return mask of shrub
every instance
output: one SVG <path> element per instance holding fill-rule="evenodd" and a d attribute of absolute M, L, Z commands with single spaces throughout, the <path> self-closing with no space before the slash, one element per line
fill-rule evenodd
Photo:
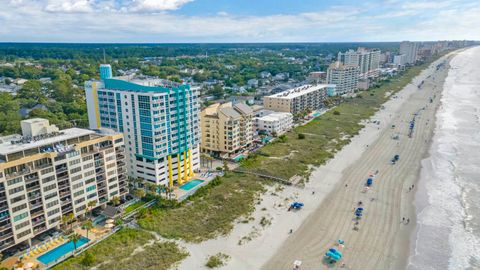
<path fill-rule="evenodd" d="M 207 261 L 205 265 L 209 268 L 215 268 L 219 267 L 224 266 L 226 262 L 230 257 L 230 256 L 223 253 L 217 253 L 217 254 L 210 256 Z"/>
<path fill-rule="evenodd" d="M 305 134 L 301 133 L 298 134 L 298 139 L 305 139 Z"/>
<path fill-rule="evenodd" d="M 334 110 L 333 114 L 336 115 L 340 115 L 341 114 L 340 111 L 336 110 Z"/>

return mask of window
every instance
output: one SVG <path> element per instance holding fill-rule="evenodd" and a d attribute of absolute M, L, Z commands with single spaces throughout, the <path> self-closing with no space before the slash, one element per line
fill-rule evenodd
<path fill-rule="evenodd" d="M 80 180 L 84 177 L 81 175 L 82 174 L 75 176 L 71 178 L 72 183 L 73 182 L 79 180 Z"/>
<path fill-rule="evenodd" d="M 94 171 L 90 171 L 83 174 L 85 175 L 83 176 L 87 177 L 92 175 L 96 172 Z"/>
<path fill-rule="evenodd" d="M 45 196 L 45 200 L 48 200 L 57 196 L 57 192 L 53 192 L 53 193 L 48 194 Z"/>
<path fill-rule="evenodd" d="M 14 213 L 27 208 L 27 204 L 23 204 L 12 208 L 12 212 Z"/>
<path fill-rule="evenodd" d="M 69 163 L 70 166 L 72 166 L 76 164 L 78 164 L 82 161 L 79 159 L 74 159 L 76 160 L 71 160 Z"/>
<path fill-rule="evenodd" d="M 87 199 L 90 199 L 95 197 L 98 195 L 95 193 L 93 193 L 89 195 L 88 194 Z"/>
<path fill-rule="evenodd" d="M 43 179 L 42 180 L 43 185 L 44 184 L 51 181 L 55 180 L 55 176 L 50 176 L 45 178 Z"/>
<path fill-rule="evenodd" d="M 85 184 L 89 184 L 95 181 L 95 178 L 92 178 L 87 180 L 86 179 Z"/>
<path fill-rule="evenodd" d="M 84 162 L 89 160 L 93 159 L 93 157 L 91 154 L 90 156 L 86 156 L 81 159 L 84 161 Z"/>
<path fill-rule="evenodd" d="M 51 216 L 60 212 L 60 209 L 58 208 L 55 209 L 48 212 L 47 213 L 48 216 Z"/>
<path fill-rule="evenodd" d="M 43 188 L 44 192 L 45 192 L 55 189 L 57 187 L 55 182 L 54 184 L 47 186 Z"/>
<path fill-rule="evenodd" d="M 94 163 L 91 163 L 84 165 L 83 168 L 85 170 L 94 166 Z"/>
<path fill-rule="evenodd" d="M 79 190 L 81 191 L 76 192 L 73 194 L 75 198 L 76 197 L 77 197 L 83 194 L 84 194 L 84 190 Z"/>
<path fill-rule="evenodd" d="M 81 183 L 74 184 L 72 188 L 75 189 L 77 189 L 83 186 L 83 182 L 79 182 Z"/>
<path fill-rule="evenodd" d="M 86 206 L 84 205 L 82 206 L 81 206 L 75 209 L 76 212 L 79 212 L 84 210 L 85 208 L 86 210 Z"/>
<path fill-rule="evenodd" d="M 54 171 L 54 169 L 55 168 L 52 167 L 48 168 L 41 170 L 41 174 L 46 174 Z"/>
<path fill-rule="evenodd" d="M 18 230 L 26 226 L 30 225 L 30 221 L 26 221 L 24 222 L 23 222 L 19 224 L 15 225 L 15 229 Z"/>
<path fill-rule="evenodd" d="M 52 219 L 51 219 L 48 221 L 50 225 L 56 222 L 60 221 L 60 217 L 56 217 Z"/>
<path fill-rule="evenodd" d="M 19 215 L 15 216 L 14 217 L 14 222 L 16 222 L 25 218 L 28 217 L 28 212 L 24 213 L 23 213 Z"/>
<path fill-rule="evenodd" d="M 75 200 L 75 204 L 79 204 L 85 201 L 85 198 L 82 198 Z"/>
<path fill-rule="evenodd" d="M 80 167 L 76 167 L 78 168 L 74 168 L 70 170 L 70 174 L 73 174 L 78 172 L 81 171 L 82 168 Z"/>
<path fill-rule="evenodd" d="M 46 208 L 50 208 L 58 204 L 59 203 L 58 200 L 55 200 L 46 204 Z"/>
<path fill-rule="evenodd" d="M 92 191 L 96 189 L 96 187 L 97 186 L 93 185 L 91 186 L 90 186 L 86 188 L 86 192 L 88 192 Z"/>
<path fill-rule="evenodd" d="M 14 188 L 9 190 L 9 195 L 11 195 L 19 192 L 24 190 L 24 186 L 19 186 L 21 187 Z"/>
<path fill-rule="evenodd" d="M 17 197 L 11 199 L 11 202 L 12 204 L 23 200 L 25 199 L 25 195 L 21 195 Z"/>
<path fill-rule="evenodd" d="M 25 231 L 18 234 L 17 235 L 17 239 L 19 239 L 28 235 L 31 233 L 31 229 L 29 229 Z"/>
<path fill-rule="evenodd" d="M 22 177 L 20 177 L 10 180 L 7 182 L 9 186 L 12 185 L 16 184 L 17 183 L 22 182 Z"/>

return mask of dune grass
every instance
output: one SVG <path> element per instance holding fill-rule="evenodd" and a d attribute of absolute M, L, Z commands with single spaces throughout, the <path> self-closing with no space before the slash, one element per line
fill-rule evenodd
<path fill-rule="evenodd" d="M 406 71 L 402 75 L 392 79 L 378 87 L 362 92 L 356 98 L 348 98 L 334 109 L 329 111 L 305 125 L 296 128 L 285 134 L 286 139 L 276 141 L 262 148 L 259 152 L 242 163 L 242 168 L 288 179 L 295 175 L 308 176 L 309 172 L 309 166 L 318 166 L 323 164 L 346 145 L 350 142 L 350 138 L 356 135 L 363 127 L 361 121 L 369 118 L 379 110 L 382 104 L 388 100 L 386 93 L 396 93 L 410 82 L 418 73 L 428 65 L 414 66 Z M 306 138 L 301 138 L 298 134 L 303 134 Z"/>
<path fill-rule="evenodd" d="M 103 241 L 89 249 L 85 252 L 58 265 L 53 268 L 55 270 L 64 270 L 89 269 L 87 268 L 101 263 L 105 263 L 109 261 L 114 261 L 123 259 L 131 255 L 136 248 L 146 243 L 152 239 L 152 234 L 144 231 L 132 229 L 122 229 L 117 233 L 108 238 L 107 240 Z"/>
<path fill-rule="evenodd" d="M 247 215 L 253 211 L 254 207 L 253 203 L 255 199 L 263 189 L 263 180 L 250 176 L 238 174 L 230 172 L 225 176 L 214 180 L 206 186 L 202 187 L 182 205 L 172 209 L 167 209 L 159 207 L 155 207 L 147 211 L 138 219 L 138 223 L 143 229 L 155 231 L 167 238 L 178 239 L 182 239 L 187 241 L 198 242 L 212 238 L 218 235 L 224 235 L 231 231 L 233 227 L 233 221 L 239 217 Z"/>

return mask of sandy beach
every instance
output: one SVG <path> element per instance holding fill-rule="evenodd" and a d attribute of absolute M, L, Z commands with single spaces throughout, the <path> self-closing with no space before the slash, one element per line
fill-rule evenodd
<path fill-rule="evenodd" d="M 181 243 L 191 255 L 179 265 L 178 269 L 204 269 L 207 256 L 222 252 L 232 257 L 223 269 L 291 269 L 293 261 L 301 259 L 303 269 L 335 269 L 341 267 L 341 263 L 334 266 L 324 264 L 323 257 L 326 250 L 334 245 L 337 239 L 345 240 L 344 257 L 345 269 L 404 269 L 409 255 L 409 236 L 415 224 L 415 216 L 412 204 L 415 188 L 409 192 L 409 188 L 416 182 L 420 168 L 420 161 L 425 157 L 434 128 L 435 112 L 438 106 L 443 83 L 448 70 L 448 64 L 436 70 L 437 65 L 445 61 L 448 57 L 443 57 L 431 65 L 402 90 L 384 104 L 384 108 L 375 114 L 357 136 L 325 165 L 315 169 L 305 188 L 285 187 L 281 190 L 272 188 L 261 198 L 249 222 L 239 222 L 230 235 L 207 241 L 200 244 Z M 358 225 L 359 231 L 354 230 L 354 209 L 359 201 L 363 201 L 364 215 Z M 291 212 L 286 211 L 288 203 L 294 200 L 305 202 L 305 207 L 301 211 Z M 373 173 L 379 171 L 375 177 L 373 187 L 366 193 L 362 193 L 368 175 Z M 418 113 L 412 138 L 408 137 L 409 125 L 414 113 Z M 400 161 L 395 165 L 391 165 L 390 160 L 396 154 L 400 154 Z M 402 223 L 402 216 L 410 220 L 409 224 Z M 399 135 L 399 140 L 391 139 L 395 135 Z M 268 222 L 261 225 L 262 218 Z M 379 120 L 380 124 L 372 123 Z"/>

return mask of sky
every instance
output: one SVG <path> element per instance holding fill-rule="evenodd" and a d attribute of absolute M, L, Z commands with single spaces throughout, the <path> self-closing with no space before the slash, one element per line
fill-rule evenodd
<path fill-rule="evenodd" d="M 361 42 L 415 40 L 413 41 L 463 39 L 480 40 L 480 0 L 340 0 L 336 1 L 322 0 L 0 0 L 0 42 L 25 42 L 142 43 L 225 42 Z"/>

